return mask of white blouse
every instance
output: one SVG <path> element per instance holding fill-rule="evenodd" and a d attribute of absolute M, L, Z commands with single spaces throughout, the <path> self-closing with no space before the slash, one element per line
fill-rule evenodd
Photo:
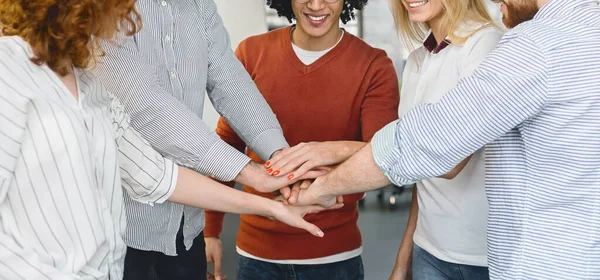
<path fill-rule="evenodd" d="M 55 73 L 45 65 L 39 66 L 31 62 L 32 52 L 28 44 L 19 37 L 0 37 L 0 279 L 122 279 L 126 247 L 122 238 L 126 224 L 121 186 L 136 200 L 148 204 L 164 202 L 171 194 L 177 179 L 177 166 L 157 153 L 136 131 L 129 127 L 129 119 L 118 100 L 102 86 L 92 74 L 79 68 L 75 72 L 79 94 L 77 101 Z"/>

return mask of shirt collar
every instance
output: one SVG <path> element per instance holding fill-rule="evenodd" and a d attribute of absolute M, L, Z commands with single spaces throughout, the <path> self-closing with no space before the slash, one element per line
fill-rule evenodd
<path fill-rule="evenodd" d="M 440 44 L 438 44 L 433 34 L 434 33 L 430 33 L 423 43 L 424 48 L 427 50 L 431 53 L 436 54 L 443 50 L 445 48 L 450 45 L 450 42 L 448 38 L 444 39 Z"/>
<path fill-rule="evenodd" d="M 556 18 L 561 16 L 567 14 L 577 7 L 581 6 L 590 5 L 594 5 L 592 4 L 598 5 L 598 0 L 550 0 L 538 11 L 534 17 L 534 19 L 551 18 Z"/>

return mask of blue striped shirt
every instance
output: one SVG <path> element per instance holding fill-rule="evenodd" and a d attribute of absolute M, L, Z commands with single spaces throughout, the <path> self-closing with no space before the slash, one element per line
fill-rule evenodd
<path fill-rule="evenodd" d="M 224 117 L 243 140 L 265 160 L 274 152 L 287 145 L 277 119 L 248 74 L 231 49 L 229 38 L 213 0 L 138 0 L 135 5 L 143 21 L 143 29 L 132 37 L 120 38 L 103 46 L 106 53 L 93 70 L 106 87 L 120 99 L 131 118 L 131 124 L 158 151 L 181 165 L 222 181 L 232 181 L 250 160 L 247 156 L 224 142 L 202 120 L 205 90 L 218 113 Z M 183 234 L 185 247 L 190 248 L 194 240 L 204 228 L 204 213 L 201 209 L 168 202 L 151 207 L 136 202 L 126 195 L 127 230 L 125 240 L 129 247 L 149 251 L 156 251 L 171 255 L 176 255 L 176 238 L 183 216 L 185 220 Z"/>
<path fill-rule="evenodd" d="M 393 183 L 402 185 L 446 173 L 466 157 L 486 144 L 486 188 L 489 204 L 488 231 L 488 258 L 491 279 L 600 279 L 600 8 L 596 0 L 551 0 L 540 9 L 534 19 L 519 25 L 504 36 L 497 47 L 471 76 L 464 79 L 438 103 L 417 107 L 400 120 L 390 124 L 377 133 L 372 142 L 375 161 Z"/>

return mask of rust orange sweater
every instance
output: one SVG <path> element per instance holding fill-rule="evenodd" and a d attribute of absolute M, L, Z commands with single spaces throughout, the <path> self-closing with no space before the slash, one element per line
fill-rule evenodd
<path fill-rule="evenodd" d="M 375 132 L 397 118 L 399 99 L 398 79 L 391 61 L 383 51 L 371 47 L 360 39 L 346 32 L 336 47 L 309 66 L 304 65 L 293 52 L 290 36 L 291 26 L 249 38 L 240 43 L 236 53 L 280 121 L 285 136 L 291 146 L 301 142 L 320 141 L 369 141 Z M 319 258 L 357 249 L 361 246 L 361 237 L 357 224 L 358 215 L 357 202 L 364 194 L 360 193 L 343 197 L 345 205 L 342 209 L 307 215 L 306 219 L 320 227 L 325 233 L 325 238 L 316 238 L 308 233 L 267 218 L 251 215 L 242 215 L 236 245 L 246 252 L 261 258 L 278 260 Z M 218 122 L 217 132 L 222 139 L 241 151 L 245 151 L 246 145 L 222 117 Z M 218 237 L 222 229 L 223 213 L 206 211 L 205 237 Z M 249 148 L 246 153 L 256 162 L 264 162 Z M 244 186 L 245 191 L 272 198 L 270 194 L 259 194 L 252 187 Z"/>

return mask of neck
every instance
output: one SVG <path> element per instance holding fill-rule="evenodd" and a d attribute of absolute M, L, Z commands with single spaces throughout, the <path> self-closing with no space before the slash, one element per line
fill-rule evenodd
<path fill-rule="evenodd" d="M 318 37 L 313 37 L 308 34 L 297 25 L 292 34 L 292 42 L 297 46 L 302 49 L 309 51 L 320 51 L 328 49 L 333 47 L 339 40 L 342 32 L 338 26 L 328 31 L 325 35 Z"/>
<path fill-rule="evenodd" d="M 442 29 L 441 24 L 441 16 L 438 16 L 428 22 L 428 24 L 437 43 L 438 44 L 439 44 L 445 39 L 448 34 L 445 34 Z"/>

